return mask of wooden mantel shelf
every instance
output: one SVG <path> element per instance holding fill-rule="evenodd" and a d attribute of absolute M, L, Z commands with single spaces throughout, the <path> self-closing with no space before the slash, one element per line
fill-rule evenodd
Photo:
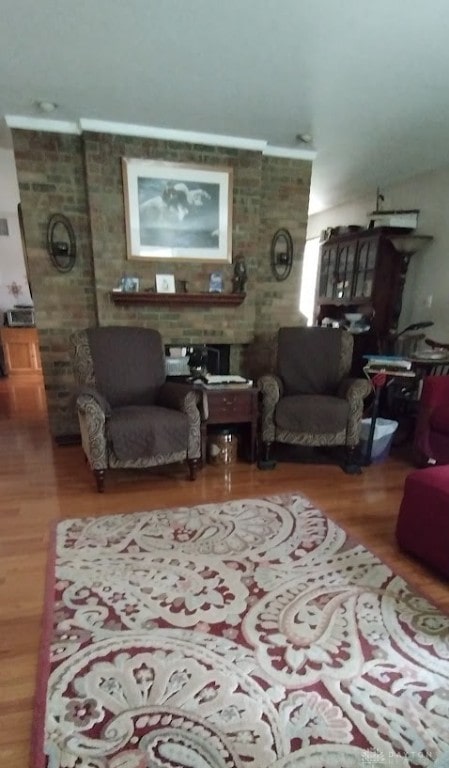
<path fill-rule="evenodd" d="M 110 291 L 110 297 L 115 304 L 137 304 L 182 305 L 186 306 L 199 305 L 239 306 L 246 297 L 246 293 L 217 293 L 213 292 L 191 293 L 159 293 L 147 291 L 148 292 L 136 292 Z"/>

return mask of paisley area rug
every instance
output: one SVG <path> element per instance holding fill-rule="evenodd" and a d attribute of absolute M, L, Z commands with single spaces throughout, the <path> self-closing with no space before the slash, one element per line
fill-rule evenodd
<path fill-rule="evenodd" d="M 445 765 L 449 749 L 449 619 L 411 589 L 385 565 L 301 496 L 297 494 L 61 522 L 57 529 L 55 566 L 37 705 L 33 768 L 330 768 L 392 767 Z"/>

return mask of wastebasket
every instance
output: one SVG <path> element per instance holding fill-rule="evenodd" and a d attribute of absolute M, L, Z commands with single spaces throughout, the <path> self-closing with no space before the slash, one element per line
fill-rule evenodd
<path fill-rule="evenodd" d="M 213 465 L 227 465 L 237 462 L 238 444 L 238 437 L 228 427 L 212 431 L 208 437 L 208 462 Z"/>
<path fill-rule="evenodd" d="M 398 426 L 398 421 L 377 417 L 375 425 L 371 456 L 372 462 L 379 462 L 385 460 L 389 455 L 394 434 Z M 362 452 L 362 456 L 366 456 L 369 434 L 371 426 L 371 419 L 362 419 L 360 435 L 360 447 Z"/>

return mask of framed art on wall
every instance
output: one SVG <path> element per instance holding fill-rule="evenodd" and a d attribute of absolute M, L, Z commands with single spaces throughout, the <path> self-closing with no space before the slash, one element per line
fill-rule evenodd
<path fill-rule="evenodd" d="M 122 158 L 122 163 L 128 259 L 202 260 L 208 262 L 232 262 L 232 169 L 228 168 L 165 162 L 156 160 L 142 160 L 131 158 Z"/>

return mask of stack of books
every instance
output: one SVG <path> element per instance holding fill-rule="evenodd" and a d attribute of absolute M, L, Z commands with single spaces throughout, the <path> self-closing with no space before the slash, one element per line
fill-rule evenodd
<path fill-rule="evenodd" d="M 367 363 L 364 369 L 366 373 L 383 373 L 406 376 L 415 376 L 415 374 L 412 370 L 412 363 L 410 359 L 392 355 L 364 355 Z"/>

